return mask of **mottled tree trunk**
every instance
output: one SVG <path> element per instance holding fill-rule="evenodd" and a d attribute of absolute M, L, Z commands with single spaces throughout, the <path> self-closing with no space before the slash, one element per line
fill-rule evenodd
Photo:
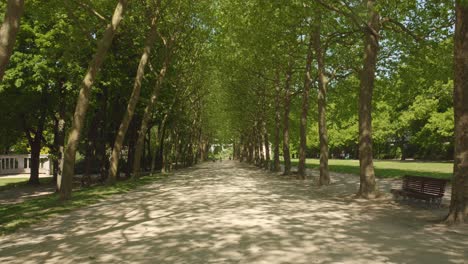
<path fill-rule="evenodd" d="M 156 162 L 158 157 L 159 145 L 159 136 L 161 132 L 162 123 L 157 126 L 157 129 L 155 137 L 154 136 L 155 142 L 155 146 L 151 161 L 150 168 L 150 175 L 154 175 L 155 170 L 156 166 Z"/>
<path fill-rule="evenodd" d="M 163 137 L 163 131 L 165 130 L 166 122 L 168 115 L 169 114 L 165 114 L 163 119 L 158 127 L 157 134 L 155 138 L 155 142 L 157 146 L 156 146 L 151 164 L 150 176 L 154 174 L 157 167 L 157 166 L 156 162 L 161 159 L 160 150 L 162 147 L 162 142 L 161 137 Z"/>
<path fill-rule="evenodd" d="M 80 137 L 89 103 L 91 88 L 106 56 L 108 50 L 112 43 L 112 41 L 119 25 L 123 17 L 123 14 L 127 4 L 127 0 L 119 0 L 114 12 L 111 22 L 106 29 L 102 38 L 99 43 L 95 54 L 91 62 L 80 87 L 80 91 L 75 110 L 71 129 L 69 133 L 68 139 L 64 155 L 64 160 L 63 173 L 60 191 L 60 198 L 63 200 L 70 199 L 72 190 L 72 181 L 74 173 L 76 153 Z"/>
<path fill-rule="evenodd" d="M 247 162 L 249 162 L 248 149 L 248 141 L 246 141 L 244 140 L 242 153 L 243 159 L 244 160 Z"/>
<path fill-rule="evenodd" d="M 312 81 L 311 76 L 311 69 L 313 57 L 313 36 L 314 35 L 310 34 L 310 38 L 308 46 L 306 64 L 303 93 L 302 98 L 302 109 L 300 121 L 300 138 L 299 153 L 298 174 L 301 179 L 305 179 L 306 169 L 306 159 L 307 137 L 307 119 L 309 108 L 309 102 L 310 90 Z"/>
<path fill-rule="evenodd" d="M 269 169 L 271 157 L 270 156 L 270 149 L 269 136 L 266 127 L 266 123 L 264 120 L 262 123 L 262 131 L 264 136 L 263 136 L 265 152 L 265 160 L 264 167 L 265 169 Z"/>
<path fill-rule="evenodd" d="M 379 15 L 375 9 L 375 0 L 367 0 L 368 16 L 368 27 L 364 28 L 365 32 L 364 51 L 364 63 L 362 71 L 360 75 L 359 119 L 359 148 L 360 170 L 360 188 L 358 194 L 359 197 L 368 198 L 376 197 L 378 190 L 376 183 L 373 162 L 372 139 L 372 97 L 373 93 L 377 58 L 379 47 L 378 33 L 380 28 Z"/>
<path fill-rule="evenodd" d="M 321 19 L 320 15 L 318 15 L 314 30 L 313 35 L 314 42 L 313 43 L 317 61 L 318 77 L 318 118 L 320 150 L 320 170 L 319 185 L 328 185 L 330 182 L 330 178 L 328 164 L 328 157 L 329 153 L 328 146 L 328 134 L 326 120 L 327 91 L 327 85 L 328 81 L 325 74 L 325 63 L 324 59 L 325 53 L 322 48 L 321 39 Z"/>
<path fill-rule="evenodd" d="M 39 179 L 40 153 L 42 146 L 44 127 L 45 127 L 48 105 L 48 95 L 45 90 L 47 88 L 43 88 L 41 94 L 40 109 L 40 113 L 37 126 L 34 131 L 31 131 L 25 126 L 26 135 L 31 149 L 31 154 L 30 173 L 29 184 L 36 185 L 40 184 Z M 35 136 L 33 137 L 31 136 L 31 132 Z"/>
<path fill-rule="evenodd" d="M 247 160 L 249 164 L 250 162 L 250 164 L 254 162 L 254 145 L 253 141 L 255 141 L 252 139 L 253 135 L 250 135 L 248 141 L 248 158 Z"/>
<path fill-rule="evenodd" d="M 164 125 L 161 135 L 159 145 L 159 166 L 162 172 L 164 170 L 165 164 L 164 151 L 165 153 L 165 146 L 164 144 L 166 136 L 167 127 L 168 126 Z"/>
<path fill-rule="evenodd" d="M 452 195 L 449 213 L 445 221 L 450 224 L 468 222 L 468 4 L 464 1 L 458 0 L 455 7 L 456 11 L 455 36 L 454 46 L 454 66 L 455 70 L 454 83 L 454 96 L 455 130 L 454 167 L 454 173 L 452 181 Z"/>
<path fill-rule="evenodd" d="M 157 20 L 159 15 L 158 13 L 161 0 L 158 0 L 157 5 L 157 11 L 151 22 L 151 27 L 146 40 L 142 55 L 141 56 L 133 86 L 133 90 L 128 103 L 126 111 L 122 120 L 114 143 L 110 161 L 110 167 L 109 171 L 108 182 L 112 184 L 115 183 L 121 151 L 127 130 L 135 112 L 136 107 L 139 100 L 141 89 L 141 85 L 144 75 L 146 66 L 148 62 L 151 53 L 151 49 L 156 41 L 157 31 Z"/>
<path fill-rule="evenodd" d="M 105 85 L 102 89 L 102 93 L 100 94 L 101 98 L 97 98 L 103 103 L 100 107 L 100 121 L 99 125 L 97 141 L 95 145 L 96 149 L 95 150 L 96 159 L 99 165 L 100 179 L 101 182 L 104 183 L 108 175 L 109 162 L 109 158 L 106 152 L 108 144 L 108 140 L 106 132 L 107 128 L 108 99 L 109 99 L 108 93 L 108 89 Z"/>
<path fill-rule="evenodd" d="M 289 119 L 291 103 L 291 91 L 292 69 L 292 63 L 290 63 L 287 70 L 286 75 L 284 94 L 284 102 L 283 131 L 283 150 L 284 166 L 284 170 L 283 174 L 288 176 L 291 172 L 291 159 L 290 155 L 289 136 L 289 127 L 290 121 Z"/>
<path fill-rule="evenodd" d="M 259 151 L 260 160 L 258 166 L 263 168 L 263 167 L 265 163 L 265 155 L 263 141 L 264 143 L 263 139 L 262 126 L 260 122 L 259 125 L 259 129 L 257 135 L 258 141 L 257 143 Z"/>
<path fill-rule="evenodd" d="M 41 144 L 41 140 L 36 134 L 36 136 L 33 141 L 30 145 L 31 151 L 30 172 L 30 177 L 28 183 L 32 185 L 37 185 L 40 183 L 39 180 L 39 176 L 40 156 Z"/>
<path fill-rule="evenodd" d="M 275 81 L 275 88 L 276 92 L 275 99 L 275 124 L 274 145 L 273 149 L 274 155 L 273 153 L 274 157 L 273 167 L 272 171 L 277 172 L 281 171 L 280 170 L 280 144 L 281 122 L 281 115 L 280 90 L 281 92 L 280 84 L 279 73 L 277 70 Z"/>
<path fill-rule="evenodd" d="M 128 134 L 129 134 L 129 136 L 127 142 L 127 147 L 128 151 L 127 154 L 127 158 L 125 172 L 125 176 L 126 178 L 130 178 L 131 176 L 135 150 L 135 142 L 137 135 L 136 122 L 134 121 L 135 122 L 131 122 Z M 119 174 L 119 168 L 116 177 L 118 180 Z"/>
<path fill-rule="evenodd" d="M 153 113 L 152 112 L 156 103 L 159 93 L 161 87 L 167 71 L 170 61 L 170 49 L 167 50 L 166 58 L 160 72 L 154 88 L 151 95 L 150 100 L 145 109 L 141 125 L 138 134 L 133 165 L 133 177 L 136 178 L 140 177 L 141 161 L 143 150 L 144 140 L 148 127 L 150 121 Z"/>
<path fill-rule="evenodd" d="M 260 151 L 259 147 L 260 141 L 258 135 L 258 122 L 255 122 L 254 127 L 252 130 L 253 143 L 254 153 L 254 164 L 258 166 L 260 163 Z"/>
<path fill-rule="evenodd" d="M 57 115 L 56 113 L 54 128 L 54 154 L 55 156 L 53 162 L 53 177 L 56 184 L 56 190 L 59 191 L 62 172 L 63 162 L 63 155 L 65 140 L 65 120 L 66 116 L 65 99 L 65 91 L 64 93 L 65 88 L 64 84 L 61 83 L 59 103 L 58 101 L 59 107 Z"/>
<path fill-rule="evenodd" d="M 6 70 L 10 58 L 13 52 L 14 47 L 17 33 L 18 33 L 20 25 L 20 19 L 24 10 L 24 0 L 8 0 L 7 3 L 4 20 L 2 25 L 0 29 L 0 81 L 2 80 Z"/>
<path fill-rule="evenodd" d="M 94 171 L 93 165 L 95 164 L 95 153 L 97 137 L 98 133 L 98 129 L 102 111 L 100 109 L 96 109 L 90 125 L 88 131 L 86 141 L 85 161 L 84 172 L 81 181 L 82 186 L 91 185 L 91 175 Z"/>

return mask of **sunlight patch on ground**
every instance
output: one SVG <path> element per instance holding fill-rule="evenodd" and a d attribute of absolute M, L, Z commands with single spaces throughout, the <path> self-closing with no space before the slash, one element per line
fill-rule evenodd
<path fill-rule="evenodd" d="M 169 181 L 149 185 L 124 195 L 118 195 L 99 204 L 64 215 L 14 234 L 0 238 L 0 263 L 97 263 L 101 262 L 138 263 L 352 263 L 464 263 L 468 246 L 468 234 L 465 229 L 445 227 L 431 223 L 446 214 L 447 208 L 428 208 L 394 203 L 389 196 L 373 201 L 351 199 L 359 178 L 333 174 L 334 184 L 320 188 L 313 187 L 310 180 L 304 181 L 289 179 L 235 162 L 218 163 L 206 163 L 174 175 Z M 396 181 L 383 179 L 380 183 L 383 192 L 387 191 Z"/>

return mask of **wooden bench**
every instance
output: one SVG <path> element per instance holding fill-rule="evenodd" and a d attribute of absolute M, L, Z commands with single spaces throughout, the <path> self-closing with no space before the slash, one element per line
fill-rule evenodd
<path fill-rule="evenodd" d="M 445 192 L 445 188 L 448 181 L 443 179 L 438 179 L 426 177 L 412 176 L 407 175 L 403 177 L 402 189 L 392 189 L 391 192 L 394 196 L 396 198 L 402 197 L 407 198 L 412 198 L 426 201 L 430 203 L 435 203 L 440 205 Z"/>

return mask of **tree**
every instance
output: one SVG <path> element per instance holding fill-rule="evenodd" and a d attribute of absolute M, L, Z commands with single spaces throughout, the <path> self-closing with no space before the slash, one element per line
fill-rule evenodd
<path fill-rule="evenodd" d="M 325 63 L 324 61 L 325 53 L 322 46 L 321 39 L 322 38 L 321 34 L 322 14 L 318 13 L 314 26 L 313 35 L 312 33 L 314 51 L 316 56 L 318 77 L 318 123 L 319 137 L 320 159 L 320 170 L 319 185 L 328 185 L 330 182 L 330 178 L 328 164 L 328 135 L 326 119 L 327 93 L 327 88 L 328 80 L 325 74 Z"/>
<path fill-rule="evenodd" d="M 280 79 L 279 72 L 277 69 L 275 80 L 275 88 L 276 92 L 275 101 L 275 118 L 274 139 L 274 148 L 273 146 L 274 156 L 273 171 L 276 172 L 280 171 L 280 142 L 281 120 L 281 114 L 280 109 L 281 111 L 280 92 L 281 91 L 280 84 Z"/>
<path fill-rule="evenodd" d="M 454 80 L 454 92 L 453 96 L 454 102 L 455 130 L 454 172 L 452 183 L 452 194 L 449 213 L 446 219 L 446 223 L 462 223 L 467 221 L 468 217 L 468 2 L 463 0 L 457 0 L 455 6 L 456 17 L 455 30 L 454 53 L 455 53 L 454 62 L 455 73 Z"/>
<path fill-rule="evenodd" d="M 287 66 L 285 83 L 284 90 L 283 105 L 284 109 L 283 120 L 283 147 L 284 169 L 284 175 L 289 175 L 291 172 L 291 166 L 290 143 L 290 128 L 289 130 L 290 120 L 291 98 L 292 94 L 291 90 L 291 86 L 293 71 L 293 63 L 294 62 L 290 61 Z"/>
<path fill-rule="evenodd" d="M 3 23 L 0 28 L 0 81 L 2 80 L 9 61 L 11 55 L 12 55 L 17 33 L 18 33 L 20 25 L 20 19 L 24 10 L 24 0 L 8 0 L 4 19 Z"/>
<path fill-rule="evenodd" d="M 146 66 L 157 36 L 157 23 L 161 1 L 162 0 L 158 0 L 156 4 L 156 10 L 151 21 L 150 29 L 147 38 L 138 67 L 131 96 L 128 103 L 127 110 L 124 115 L 123 119 L 117 132 L 117 135 L 113 147 L 110 162 L 109 176 L 108 179 L 110 183 L 114 183 L 118 172 L 118 166 L 120 158 L 120 154 L 126 133 L 134 114 L 140 95 L 142 80 L 144 76 Z"/>
<path fill-rule="evenodd" d="M 71 198 L 72 184 L 72 179 L 74 175 L 74 171 L 76 154 L 77 149 L 80 138 L 80 134 L 83 127 L 86 114 L 89 103 L 90 91 L 94 81 L 99 71 L 119 25 L 123 17 L 123 14 L 127 4 L 127 0 L 119 0 L 114 12 L 111 23 L 107 27 L 102 38 L 99 43 L 95 54 L 91 62 L 80 87 L 80 91 L 76 106 L 71 129 L 68 136 L 68 139 L 64 154 L 63 174 L 61 178 L 60 191 L 60 198 L 64 200 Z"/>
<path fill-rule="evenodd" d="M 314 39 L 318 36 L 313 34 L 309 34 L 309 40 L 307 52 L 306 67 L 305 72 L 303 92 L 302 99 L 302 111 L 300 119 L 300 139 L 299 154 L 298 173 L 301 178 L 305 180 L 305 173 L 306 167 L 305 165 L 306 161 L 307 133 L 307 118 L 309 110 L 309 104 L 310 90 L 312 81 L 311 74 L 313 55 L 313 47 Z"/>
<path fill-rule="evenodd" d="M 169 39 L 165 40 L 166 52 L 163 65 L 159 72 L 158 77 L 156 81 L 150 97 L 150 100 L 145 109 L 140 128 L 138 132 L 137 142 L 135 149 L 135 155 L 133 163 L 133 177 L 137 179 L 140 175 L 141 163 L 141 158 L 143 153 L 144 141 L 153 112 L 162 85 L 171 62 L 173 43 L 174 45 L 174 37 Z"/>
<path fill-rule="evenodd" d="M 379 43 L 380 18 L 375 6 L 375 0 L 367 0 L 368 20 L 367 22 L 368 28 L 366 28 L 364 34 L 365 38 L 364 45 L 364 59 L 363 68 L 360 74 L 359 119 L 359 150 L 360 172 L 360 187 L 358 195 L 368 199 L 376 196 L 378 191 L 375 179 L 375 175 L 373 161 L 372 138 L 372 97 L 373 93 Z"/>

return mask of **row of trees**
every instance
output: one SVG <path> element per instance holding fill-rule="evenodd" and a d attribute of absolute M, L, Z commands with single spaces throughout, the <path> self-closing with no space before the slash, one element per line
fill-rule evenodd
<path fill-rule="evenodd" d="M 32 155 L 31 183 L 37 183 L 40 151 L 53 153 L 58 187 L 62 199 L 70 199 L 73 175 L 81 169 L 86 176 L 94 171 L 99 172 L 103 181 L 114 183 L 122 170 L 129 176 L 138 177 L 141 170 L 169 169 L 180 164 L 188 166 L 206 158 L 210 142 L 233 143 L 235 157 L 266 167 L 280 171 L 280 155 L 284 156 L 284 174 L 291 174 L 291 153 L 297 153 L 299 158 L 298 175 L 304 179 L 306 156 L 320 154 L 320 185 L 329 184 L 328 158 L 330 154 L 349 153 L 360 160 L 361 176 L 359 196 L 369 198 L 377 196 L 373 158 L 397 157 L 450 158 L 455 150 L 454 190 L 449 222 L 464 221 L 468 213 L 467 148 L 467 118 L 465 52 L 466 5 L 464 0 L 458 0 L 454 10 L 452 1 L 386 1 L 368 0 L 328 1 L 316 0 L 306 1 L 220 0 L 216 1 L 106 0 L 38 1 L 9 0 L 0 7 L 6 12 L 0 32 L 0 106 L 2 114 L 0 118 L 0 146 L 4 152 L 29 149 Z M 455 45 L 455 73 L 452 50 Z M 270 158 L 270 142 L 273 154 Z"/>
<path fill-rule="evenodd" d="M 146 1 L 89 1 L 85 0 L 63 1 L 21 1 L 10 1 L 0 8 L 5 11 L 5 21 L 2 26 L 1 37 L 7 52 L 2 52 L 2 69 L 6 69 L 0 88 L 0 151 L 4 153 L 13 152 L 31 152 L 31 184 L 39 184 L 39 156 L 41 152 L 49 153 L 53 157 L 54 173 L 61 199 L 70 199 L 75 172 L 85 174 L 82 183 L 86 184 L 94 172 L 100 174 L 100 181 L 112 184 L 123 174 L 136 178 L 140 175 L 141 171 L 170 170 L 174 167 L 188 166 L 207 158 L 210 139 L 215 131 L 212 111 L 219 106 L 212 103 L 216 98 L 210 83 L 212 65 L 208 51 L 210 47 L 209 4 L 185 0 L 175 1 L 150 0 Z M 13 55 L 8 54 L 16 41 Z M 20 10 L 24 5 L 24 15 Z"/>
<path fill-rule="evenodd" d="M 454 189 L 458 196 L 454 195 L 448 222 L 463 221 L 467 213 L 467 189 L 466 172 L 459 172 L 466 165 L 466 153 L 459 150 L 461 143 L 455 139 L 468 131 L 456 113 L 461 110 L 462 91 L 453 96 L 453 89 L 457 90 L 457 76 L 454 85 L 453 58 L 455 10 L 451 1 L 332 1 L 251 1 L 220 1 L 219 32 L 220 51 L 225 59 L 220 68 L 226 77 L 227 101 L 232 118 L 232 127 L 237 131 L 235 154 L 240 160 L 245 160 L 276 171 L 280 171 L 280 155 L 284 156 L 284 174 L 291 174 L 291 152 L 298 155 L 298 176 L 304 179 L 306 157 L 320 157 L 320 185 L 330 183 L 328 160 L 330 154 L 347 153 L 360 160 L 360 188 L 357 196 L 372 198 L 378 194 L 372 158 L 403 158 L 452 159 L 454 150 L 465 159 L 455 160 Z M 262 153 L 272 142 L 273 158 Z M 458 1 L 456 10 L 462 10 L 465 4 Z M 458 135 L 453 129 L 455 123 L 459 128 Z M 457 13 L 457 22 L 464 20 Z"/>

